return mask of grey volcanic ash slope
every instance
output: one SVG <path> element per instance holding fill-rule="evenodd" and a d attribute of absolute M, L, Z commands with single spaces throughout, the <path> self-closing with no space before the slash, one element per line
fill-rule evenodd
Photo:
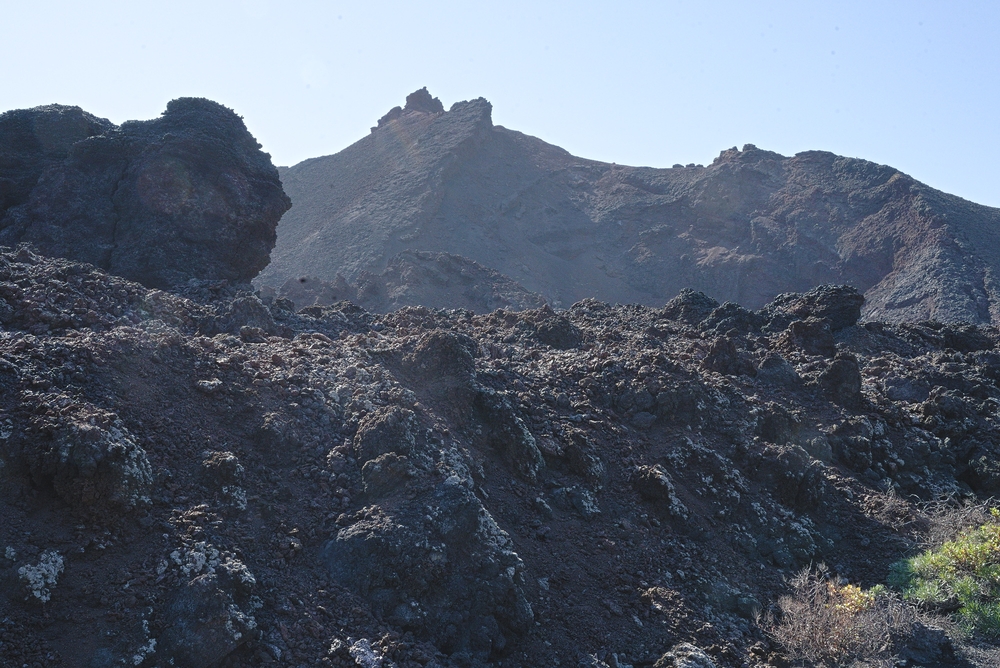
<path fill-rule="evenodd" d="M 336 155 L 309 160 L 282 171 L 283 185 L 296 204 L 281 221 L 272 261 L 260 280 L 275 287 L 304 275 L 331 282 L 340 274 L 351 284 L 364 272 L 377 276 L 403 250 L 442 252 L 462 256 L 501 273 L 558 306 L 589 297 L 657 306 L 687 286 L 756 309 L 783 291 L 803 291 L 826 281 L 852 285 L 867 296 L 865 317 L 898 322 L 928 319 L 985 323 L 1000 321 L 1000 292 L 995 277 L 1000 267 L 1000 211 L 936 191 L 889 167 L 815 151 L 786 157 L 750 146 L 725 151 L 710 165 L 657 169 L 620 166 L 581 159 L 545 142 L 492 124 L 490 103 L 482 99 L 456 103 L 447 113 L 420 90 L 402 108 L 389 113 L 369 135 Z"/>
<path fill-rule="evenodd" d="M 0 114 L 0 244 L 30 243 L 42 253 L 86 262 L 152 287 L 169 287 L 193 278 L 248 282 L 267 264 L 279 218 L 291 206 L 270 160 L 234 111 L 205 99 L 184 98 L 171 101 L 161 117 L 148 121 L 129 121 L 119 127 L 73 107 L 54 105 Z"/>

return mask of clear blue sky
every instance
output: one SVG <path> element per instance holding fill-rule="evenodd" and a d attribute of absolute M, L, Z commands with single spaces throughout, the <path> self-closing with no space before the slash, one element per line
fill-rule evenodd
<path fill-rule="evenodd" d="M 181 96 L 207 96 L 235 109 L 277 164 L 290 165 L 307 158 L 336 152 L 364 135 L 382 114 L 423 85 L 446 104 L 481 96 L 494 103 L 494 122 L 541 138 L 581 156 L 623 164 L 660 166 L 710 162 L 723 148 L 750 143 L 788 155 L 817 148 L 892 165 L 937 188 L 986 204 L 1000 207 L 1000 113 L 1000 1 L 879 2 L 684 2 L 417 2 L 171 1 L 6 2 L 3 6 L 1 110 L 56 102 L 75 105 L 116 122 L 158 116 L 169 99 Z"/>

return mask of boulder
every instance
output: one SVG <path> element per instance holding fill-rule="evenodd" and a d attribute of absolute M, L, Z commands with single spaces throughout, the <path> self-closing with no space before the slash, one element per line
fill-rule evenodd
<path fill-rule="evenodd" d="M 157 655 L 172 665 L 187 666 L 191 668 L 208 668 L 215 665 L 249 639 L 256 626 L 249 597 L 255 581 L 252 576 L 241 579 L 231 574 L 224 568 L 219 568 L 218 572 L 206 573 L 193 578 L 176 591 L 164 610 L 165 631 L 160 639 Z"/>
<path fill-rule="evenodd" d="M 796 320 L 790 323 L 788 327 L 780 337 L 779 342 L 788 349 L 799 349 L 810 355 L 821 355 L 825 357 L 833 357 L 836 352 L 835 343 L 829 321 L 821 318 L 809 317 L 803 320 Z"/>
<path fill-rule="evenodd" d="M 801 382 L 801 379 L 793 366 L 779 354 L 774 352 L 768 352 L 763 358 L 758 366 L 756 375 L 757 379 L 766 382 L 776 385 L 789 386 L 795 385 Z"/>
<path fill-rule="evenodd" d="M 414 431 L 416 427 L 414 412 L 395 406 L 379 408 L 364 418 L 360 424 L 353 440 L 353 446 L 359 462 L 363 463 L 373 460 L 386 453 L 393 453 L 404 456 L 410 454 L 415 442 Z"/>
<path fill-rule="evenodd" d="M 838 352 L 832 363 L 819 375 L 817 382 L 827 396 L 834 402 L 846 407 L 854 406 L 861 400 L 862 378 L 857 358 L 852 353 Z"/>
<path fill-rule="evenodd" d="M 291 206 L 269 158 L 233 111 L 207 99 L 183 98 L 170 102 L 162 117 L 147 121 L 130 121 L 118 127 L 75 108 L 56 105 L 4 114 L 0 119 L 0 188 L 8 205 L 0 210 L 0 244 L 31 243 L 41 254 L 83 261 L 151 287 L 169 288 L 192 279 L 220 279 L 247 284 L 267 263 L 275 242 L 277 221 Z"/>
<path fill-rule="evenodd" d="M 663 655 L 654 665 L 654 668 L 715 668 L 715 664 L 706 652 L 695 646 L 688 643 L 680 643 L 671 650 Z"/>
<path fill-rule="evenodd" d="M 47 105 L 31 109 L 13 110 L 0 114 L 0 220 L 9 208 L 26 202 L 43 171 L 64 161 L 72 145 L 93 136 L 100 135 L 114 127 L 110 121 L 96 117 L 75 106 Z"/>
<path fill-rule="evenodd" d="M 321 556 L 334 581 L 363 597 L 375 612 L 401 628 L 428 638 L 446 653 L 481 662 L 507 649 L 509 640 L 526 632 L 535 618 L 524 592 L 524 564 L 513 549 L 513 543 L 473 493 L 471 479 L 453 471 L 443 482 L 418 494 L 412 502 L 383 502 L 383 506 L 371 506 L 366 516 L 344 527 L 325 546 Z M 436 509 L 431 517 L 425 509 Z"/>
<path fill-rule="evenodd" d="M 537 327 L 537 336 L 540 341 L 554 348 L 561 349 L 575 348 L 581 344 L 581 334 L 578 328 L 569 321 L 565 316 L 553 315 L 542 321 Z"/>
<path fill-rule="evenodd" d="M 7 456 L 28 473 L 36 486 L 52 489 L 57 496 L 74 507 L 126 511 L 149 502 L 148 494 L 152 481 L 152 469 L 145 451 L 116 415 L 85 402 L 79 402 L 64 394 L 29 394 L 23 398 L 21 410 L 36 414 L 27 416 L 17 431 L 18 437 L 9 440 L 6 447 L 14 449 Z M 61 414 L 49 414 L 52 406 L 61 407 Z"/>
<path fill-rule="evenodd" d="M 719 306 L 719 302 L 703 293 L 685 287 L 676 297 L 669 300 L 662 310 L 663 317 L 672 320 L 679 321 L 694 326 L 702 322 Z"/>
<path fill-rule="evenodd" d="M 708 353 L 701 363 L 702 369 L 716 372 L 727 375 L 743 375 L 754 376 L 758 371 L 750 359 L 744 354 L 740 353 L 731 337 L 722 336 L 712 342 Z"/>
<path fill-rule="evenodd" d="M 805 293 L 786 293 L 779 295 L 761 311 L 773 317 L 778 314 L 789 314 L 801 319 L 813 317 L 828 319 L 832 332 L 854 325 L 858 322 L 865 299 L 855 288 L 845 285 L 820 285 Z"/>

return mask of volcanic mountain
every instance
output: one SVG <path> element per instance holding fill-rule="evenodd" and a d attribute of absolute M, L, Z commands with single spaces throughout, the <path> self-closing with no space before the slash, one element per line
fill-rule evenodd
<path fill-rule="evenodd" d="M 307 295 L 310 302 L 349 297 L 376 311 L 429 302 L 488 311 L 507 300 L 514 306 L 530 302 L 523 293 L 534 292 L 555 308 L 589 297 L 615 302 L 661 305 L 684 288 L 698 289 L 719 300 L 758 309 L 781 292 L 807 290 L 821 283 L 848 284 L 866 295 L 864 318 L 900 322 L 930 319 L 946 322 L 1000 322 L 1000 211 L 937 191 L 890 167 L 814 150 L 787 157 L 748 145 L 723 151 L 710 166 L 630 167 L 582 159 L 544 141 L 492 124 L 490 102 L 480 99 L 455 103 L 448 111 L 423 88 L 381 119 L 371 134 L 335 155 L 311 159 L 279 172 L 294 206 L 279 223 L 277 245 L 258 283 L 302 295 L 302 279 L 318 288 Z M 467 296 L 471 266 L 492 298 L 477 301 Z M 499 288 L 484 277 L 499 272 Z"/>

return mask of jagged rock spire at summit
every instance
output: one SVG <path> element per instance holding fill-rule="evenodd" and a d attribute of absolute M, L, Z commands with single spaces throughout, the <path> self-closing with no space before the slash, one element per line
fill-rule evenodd
<path fill-rule="evenodd" d="M 405 107 L 394 107 L 385 115 L 379 119 L 377 126 L 372 128 L 373 133 L 379 128 L 384 126 L 390 122 L 399 118 L 405 113 L 412 112 L 416 112 L 436 114 L 443 113 L 444 109 L 443 105 L 439 99 L 431 96 L 426 87 L 424 87 L 410 94 L 406 98 Z"/>
<path fill-rule="evenodd" d="M 823 283 L 849 284 L 866 294 L 865 317 L 891 321 L 1000 322 L 1000 212 L 932 189 L 891 167 L 814 150 L 787 157 L 749 145 L 724 151 L 710 166 L 630 167 L 577 158 L 558 147 L 491 123 L 491 105 L 484 99 L 456 103 L 446 113 L 423 88 L 381 119 L 371 134 L 335 155 L 315 158 L 281 171 L 283 183 L 296 205 L 282 220 L 272 261 L 258 281 L 276 288 L 305 274 L 319 281 L 356 283 L 361 275 L 380 276 L 403 251 L 444 253 L 476 263 L 559 307 L 587 298 L 658 305 L 686 287 L 757 309 L 782 292 L 804 291 Z M 433 287 L 437 299 L 460 281 L 444 274 Z M 408 286 L 412 299 L 421 290 Z"/>

